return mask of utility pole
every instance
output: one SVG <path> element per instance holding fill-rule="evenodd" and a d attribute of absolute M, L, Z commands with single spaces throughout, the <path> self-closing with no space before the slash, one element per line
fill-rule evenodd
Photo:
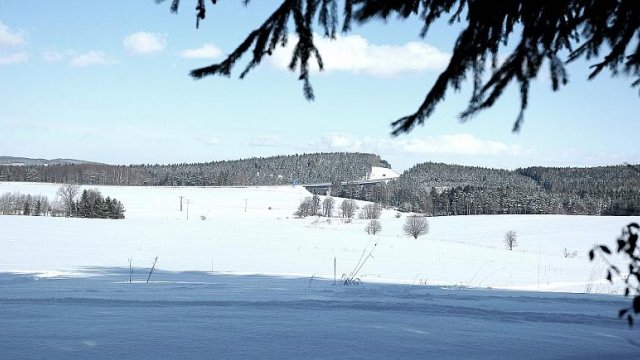
<path fill-rule="evenodd" d="M 179 196 L 180 200 L 180 212 L 184 211 L 183 210 L 183 200 L 184 196 Z"/>
<path fill-rule="evenodd" d="M 189 217 L 189 206 L 191 202 L 191 200 L 190 199 L 186 199 L 186 218 L 188 221 Z"/>
<path fill-rule="evenodd" d="M 245 204 L 244 211 L 246 214 L 247 210 L 247 203 L 248 199 L 243 199 L 245 200 Z"/>

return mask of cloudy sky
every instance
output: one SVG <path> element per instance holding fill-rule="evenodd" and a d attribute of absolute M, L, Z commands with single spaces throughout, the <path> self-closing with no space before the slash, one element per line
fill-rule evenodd
<path fill-rule="evenodd" d="M 569 67 L 570 84 L 553 94 L 546 74 L 537 79 L 530 92 L 530 103 L 521 133 L 510 132 L 520 105 L 516 86 L 511 86 L 495 107 L 463 124 L 456 119 L 470 97 L 471 82 L 459 92 L 450 92 L 431 118 L 408 135 L 390 137 L 390 122 L 415 110 L 447 61 L 460 27 L 438 24 L 425 40 L 418 37 L 420 24 L 414 21 L 365 24 L 333 41 L 317 38 L 326 69 L 312 78 L 317 100 L 308 103 L 303 97 L 299 80 L 287 70 L 291 47 L 280 50 L 242 81 L 236 78 L 211 78 L 195 81 L 188 76 L 189 70 L 219 61 L 228 53 L 277 6 L 278 1 L 253 1 L 248 8 L 227 0 L 210 9 L 199 30 L 195 28 L 194 1 L 185 0 L 179 15 L 169 14 L 168 4 L 156 5 L 154 0 L 125 1 L 87 0 L 47 1 L 24 0 L 20 1 L 0 0 L 0 155 L 46 158 L 76 158 L 115 164 L 195 162 L 321 151 L 354 151 L 378 153 L 400 171 L 420 162 L 431 161 L 509 168 L 537 165 L 576 166 L 640 163 L 638 136 L 640 132 L 638 89 L 631 89 L 629 77 L 610 78 L 608 74 L 587 82 L 588 63 L 578 62 Z"/>

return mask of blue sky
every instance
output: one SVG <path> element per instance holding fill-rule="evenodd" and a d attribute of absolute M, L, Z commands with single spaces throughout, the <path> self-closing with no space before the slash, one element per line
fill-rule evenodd
<path fill-rule="evenodd" d="M 638 90 L 630 87 L 631 79 L 621 76 L 612 79 L 607 72 L 591 82 L 586 80 L 589 63 L 578 62 L 569 66 L 570 84 L 553 94 L 546 73 L 532 85 L 529 107 L 521 133 L 510 132 L 520 104 L 516 86 L 510 87 L 494 108 L 461 125 L 456 116 L 465 108 L 472 84 L 467 82 L 461 92 L 450 92 L 431 118 L 408 135 L 390 137 L 390 122 L 415 110 L 446 62 L 460 27 L 438 24 L 424 41 L 417 36 L 421 24 L 413 21 L 366 24 L 333 42 L 321 39 L 319 43 L 328 70 L 311 77 L 317 98 L 313 103 L 304 100 L 297 76 L 283 69 L 289 54 L 284 48 L 241 81 L 236 77 L 193 80 L 188 76 L 189 70 L 221 60 L 231 50 L 276 7 L 278 1 L 253 1 L 249 7 L 240 6 L 238 1 L 224 1 L 209 10 L 207 19 L 196 30 L 193 1 L 185 0 L 178 16 L 169 13 L 168 4 L 156 5 L 153 0 L 125 1 L 22 1 L 0 0 L 0 155 L 52 158 L 77 158 L 116 164 L 195 162 L 321 151 L 357 151 L 378 153 L 400 171 L 420 162 L 433 161 L 506 168 L 536 165 L 571 166 L 640 163 L 637 135 L 640 131 Z"/>

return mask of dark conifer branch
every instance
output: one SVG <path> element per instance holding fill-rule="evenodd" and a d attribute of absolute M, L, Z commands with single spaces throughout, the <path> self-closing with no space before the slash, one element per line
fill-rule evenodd
<path fill-rule="evenodd" d="M 569 80 L 565 65 L 580 58 L 588 60 L 597 59 L 588 78 L 592 79 L 607 68 L 614 76 L 621 72 L 633 78 L 631 86 L 640 87 L 640 8 L 635 0 L 541 0 L 537 1 L 447 0 L 345 0 L 341 16 L 338 11 L 338 0 L 285 0 L 275 12 L 258 28 L 251 32 L 243 42 L 220 63 L 194 70 L 190 73 L 195 79 L 210 75 L 229 76 L 235 63 L 252 48 L 250 61 L 240 76 L 242 78 L 278 47 L 287 44 L 287 24 L 292 21 L 297 39 L 289 66 L 292 71 L 298 70 L 305 97 L 310 100 L 314 98 L 310 80 L 309 60 L 314 57 L 321 70 L 323 63 L 313 37 L 313 24 L 316 20 L 326 37 L 335 38 L 341 17 L 343 33 L 349 32 L 353 21 L 363 24 L 376 19 L 387 20 L 393 16 L 403 19 L 417 17 L 424 23 L 419 32 L 420 37 L 426 37 L 432 24 L 445 15 L 449 23 L 466 21 L 466 27 L 456 39 L 449 64 L 436 80 L 415 112 L 392 123 L 394 135 L 410 132 L 416 124 L 423 124 L 443 99 L 448 88 L 459 90 L 468 73 L 472 75 L 473 91 L 468 106 L 459 116 L 463 122 L 495 103 L 509 84 L 515 82 L 519 84 L 521 103 L 513 130 L 517 131 L 521 126 L 528 103 L 528 93 L 531 80 L 537 77 L 544 62 L 548 62 L 552 90 L 556 91 Z M 512 37 L 518 38 L 518 45 L 505 56 L 506 60 L 498 65 L 498 53 Z M 206 0 L 197 0 L 197 22 L 205 18 Z M 483 78 L 487 59 L 491 59 L 492 74 L 487 79 Z M 177 11 L 180 1 L 173 0 L 170 7 L 173 12 Z M 634 50 L 628 47 L 635 41 Z"/>

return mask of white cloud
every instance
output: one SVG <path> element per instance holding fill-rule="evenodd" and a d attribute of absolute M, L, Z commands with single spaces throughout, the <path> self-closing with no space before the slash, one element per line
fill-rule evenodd
<path fill-rule="evenodd" d="M 325 148 L 330 150 L 351 151 L 357 151 L 362 150 L 363 141 L 356 138 L 350 135 L 337 133 L 327 133 L 322 136 L 320 141 L 321 143 L 320 145 Z"/>
<path fill-rule="evenodd" d="M 183 136 L 185 139 L 185 141 L 197 142 L 200 144 L 208 146 L 212 146 L 221 145 L 225 142 L 222 141 L 220 137 L 214 135 L 208 136 L 200 134 L 196 135 L 190 134 L 186 134 Z"/>
<path fill-rule="evenodd" d="M 163 51 L 166 46 L 166 38 L 163 34 L 144 32 L 138 32 L 127 36 L 123 41 L 123 44 L 127 52 L 134 55 L 144 55 L 156 53 Z"/>
<path fill-rule="evenodd" d="M 322 136 L 319 144 L 311 144 L 330 151 L 363 151 L 397 153 L 424 155 L 444 154 L 457 155 L 486 156 L 506 155 L 517 156 L 525 153 L 524 149 L 518 145 L 507 144 L 499 141 L 481 139 L 469 134 L 455 134 L 409 139 L 404 138 L 378 139 L 367 137 L 359 138 L 348 134 L 328 133 Z"/>
<path fill-rule="evenodd" d="M 98 51 L 89 51 L 89 52 L 73 57 L 70 61 L 70 65 L 76 67 L 84 67 L 94 65 L 100 65 L 111 64 L 115 63 L 115 60 L 105 53 Z"/>
<path fill-rule="evenodd" d="M 22 45 L 26 42 L 24 33 L 20 32 L 13 31 L 7 26 L 4 23 L 0 22 L 0 46 L 17 46 Z"/>
<path fill-rule="evenodd" d="M 18 52 L 20 53 L 16 53 L 5 55 L 0 55 L 0 65 L 7 65 L 25 63 L 29 60 L 29 56 L 28 53 L 24 52 Z"/>
<path fill-rule="evenodd" d="M 405 151 L 410 153 L 431 154 L 441 154 L 478 155 L 517 155 L 522 153 L 522 148 L 518 145 L 511 145 L 497 141 L 480 139 L 470 134 L 453 134 L 451 135 L 445 135 L 434 137 L 429 137 L 422 139 L 413 139 L 402 141 L 401 148 Z"/>
<path fill-rule="evenodd" d="M 248 145 L 255 146 L 278 146 L 281 142 L 279 138 L 279 137 L 272 135 L 264 135 L 266 136 L 262 136 L 251 139 L 251 140 Z"/>
<path fill-rule="evenodd" d="M 314 34 L 315 41 L 323 60 L 325 71 L 344 71 L 367 74 L 377 76 L 392 76 L 408 72 L 418 72 L 443 69 L 449 61 L 450 55 L 424 42 L 411 42 L 401 45 L 380 45 L 372 44 L 362 36 L 357 35 L 339 36 L 334 40 L 325 38 L 320 35 Z M 293 49 L 298 38 L 292 35 L 286 47 L 277 49 L 270 58 L 271 64 L 279 69 L 288 69 Z M 317 71 L 318 67 L 315 63 L 315 58 L 312 58 L 313 69 Z"/>
<path fill-rule="evenodd" d="M 41 54 L 43 60 L 48 63 L 53 63 L 65 61 L 70 54 L 68 52 L 52 51 L 43 51 Z"/>
<path fill-rule="evenodd" d="M 212 44 L 208 43 L 200 47 L 201 48 L 189 49 L 183 50 L 180 54 L 181 58 L 194 59 L 211 59 L 218 58 L 222 54 L 221 50 Z"/>
<path fill-rule="evenodd" d="M 43 51 L 41 54 L 43 60 L 48 63 L 59 63 L 64 62 L 73 67 L 85 67 L 93 65 L 104 65 L 117 63 L 116 59 L 110 55 L 102 51 L 89 51 L 84 53 L 80 53 L 75 50 L 68 49 L 63 51 L 55 50 L 51 50 Z"/>

